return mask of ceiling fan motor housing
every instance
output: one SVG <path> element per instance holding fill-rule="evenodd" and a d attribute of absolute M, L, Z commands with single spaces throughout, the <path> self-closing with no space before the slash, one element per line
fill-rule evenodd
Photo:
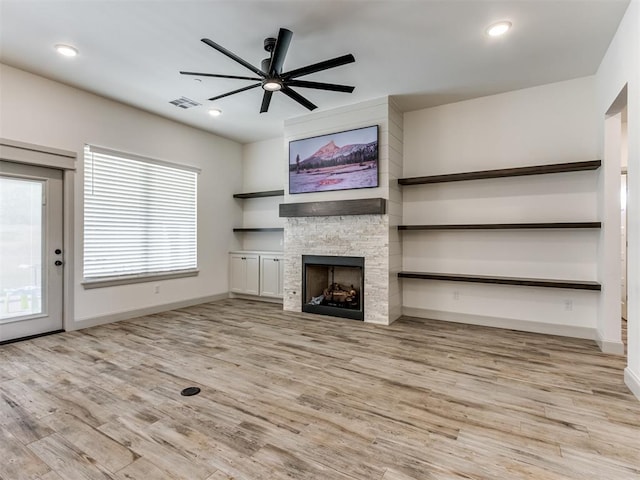
<path fill-rule="evenodd" d="M 264 39 L 264 50 L 271 53 L 273 50 L 275 46 L 276 42 L 276 38 L 269 37 Z"/>

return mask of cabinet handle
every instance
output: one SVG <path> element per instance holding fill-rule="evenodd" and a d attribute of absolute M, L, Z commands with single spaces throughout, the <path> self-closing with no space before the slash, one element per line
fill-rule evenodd
<path fill-rule="evenodd" d="M 246 257 L 241 257 L 242 260 L 246 260 Z"/>

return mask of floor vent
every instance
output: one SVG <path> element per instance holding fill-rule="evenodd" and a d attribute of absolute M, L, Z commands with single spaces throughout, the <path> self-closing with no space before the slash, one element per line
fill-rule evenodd
<path fill-rule="evenodd" d="M 200 106 L 201 104 L 197 102 L 186 97 L 180 97 L 180 98 L 170 101 L 169 103 L 181 108 L 186 109 L 193 107 Z"/>
<path fill-rule="evenodd" d="M 181 391 L 181 395 L 184 396 L 191 396 L 196 395 L 201 392 L 200 388 L 196 387 L 187 387 Z"/>

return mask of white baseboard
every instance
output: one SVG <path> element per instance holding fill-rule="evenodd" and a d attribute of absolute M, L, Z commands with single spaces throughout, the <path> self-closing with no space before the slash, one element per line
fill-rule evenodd
<path fill-rule="evenodd" d="M 624 379 L 625 383 L 634 395 L 640 400 L 640 376 L 635 373 L 627 366 L 624 371 Z"/>
<path fill-rule="evenodd" d="M 621 340 L 619 341 L 607 341 L 603 340 L 598 331 L 597 334 L 596 342 L 600 348 L 603 353 L 619 355 L 624 355 L 624 345 Z"/>
<path fill-rule="evenodd" d="M 134 318 L 172 310 L 221 300 L 229 298 L 228 293 L 214 295 L 186 300 L 137 309 L 84 319 L 76 321 L 70 330 L 77 330 Z"/>
<path fill-rule="evenodd" d="M 283 304 L 283 298 L 248 295 L 233 293 L 229 292 L 228 298 L 235 298 L 249 300 L 259 301 L 269 303 L 274 303 Z"/>
<path fill-rule="evenodd" d="M 409 307 L 403 307 L 403 315 L 408 316 L 452 322 L 523 331 L 529 332 L 578 338 L 593 340 L 597 340 L 597 330 L 593 328 L 564 325 L 551 324 L 542 322 L 496 317 L 484 316 L 434 310 Z"/>

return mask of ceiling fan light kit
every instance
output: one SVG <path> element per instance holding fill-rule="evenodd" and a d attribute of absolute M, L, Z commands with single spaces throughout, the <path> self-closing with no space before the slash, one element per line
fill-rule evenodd
<path fill-rule="evenodd" d="M 256 81 L 256 83 L 208 99 L 212 101 L 251 89 L 261 87 L 264 91 L 260 113 L 267 113 L 273 92 L 280 91 L 309 110 L 313 110 L 318 107 L 290 87 L 297 87 L 351 93 L 355 87 L 351 86 L 310 81 L 298 80 L 299 77 L 355 62 L 355 58 L 352 53 L 282 73 L 284 61 L 293 35 L 291 31 L 281 27 L 277 38 L 265 38 L 264 43 L 264 48 L 271 56 L 261 61 L 261 68 L 257 68 L 220 45 L 204 37 L 201 41 L 240 64 L 258 76 L 254 77 L 196 72 L 180 71 L 180 74 L 207 77 L 235 79 Z"/>
<path fill-rule="evenodd" d="M 267 91 L 272 91 L 270 92 L 281 90 L 283 86 L 281 82 L 276 79 L 269 79 L 262 82 L 262 88 Z"/>

